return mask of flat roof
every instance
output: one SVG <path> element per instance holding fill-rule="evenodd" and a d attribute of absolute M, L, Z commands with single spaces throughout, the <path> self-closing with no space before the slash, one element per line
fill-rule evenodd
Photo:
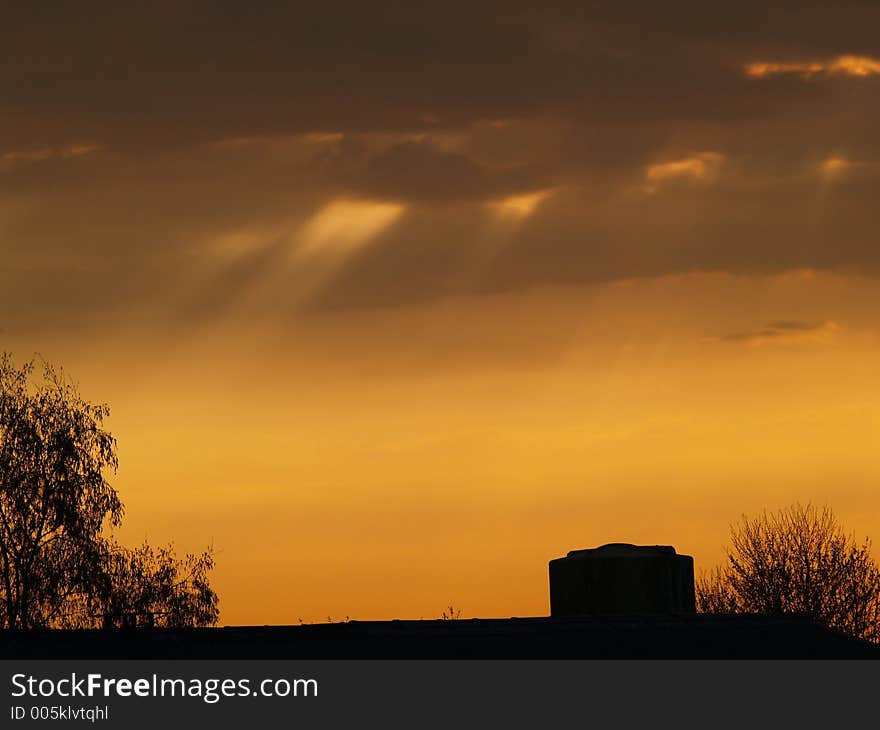
<path fill-rule="evenodd" d="M 713 614 L 676 615 L 553 617 L 490 619 L 362 621 L 292 626 L 250 626 L 221 628 L 0 631 L 0 658 L 215 659 L 418 659 L 465 658 L 498 659 L 757 658 L 802 659 L 880 658 L 880 647 L 831 630 L 799 615 Z"/>

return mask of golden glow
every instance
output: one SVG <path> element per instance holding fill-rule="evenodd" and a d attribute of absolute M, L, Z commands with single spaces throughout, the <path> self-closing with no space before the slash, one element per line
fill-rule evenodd
<path fill-rule="evenodd" d="M 786 74 L 796 74 L 808 78 L 827 70 L 827 66 L 819 62 L 755 62 L 747 65 L 745 70 L 747 75 L 752 78 L 763 78 L 771 76 Z"/>
<path fill-rule="evenodd" d="M 41 161 L 49 159 L 53 156 L 53 150 L 50 148 L 38 148 L 40 149 L 27 150 L 11 151 L 4 154 L 1 159 L 8 162 L 25 161 Z"/>
<path fill-rule="evenodd" d="M 344 254 L 353 251 L 391 225 L 404 212 L 404 206 L 394 203 L 353 200 L 336 200 L 322 207 L 304 226 L 301 233 L 303 243 L 300 252 L 305 254 L 322 253 Z"/>
<path fill-rule="evenodd" d="M 547 612 L 546 561 L 575 548 L 616 541 L 672 544 L 695 557 L 698 570 L 715 562 L 738 515 L 802 500 L 831 504 L 848 529 L 880 537 L 880 464 L 874 455 L 880 434 L 876 326 L 880 305 L 874 279 L 804 270 L 771 277 L 693 274 L 591 288 L 557 287 L 415 307 L 297 318 L 281 326 L 250 318 L 164 346 L 144 328 L 101 343 L 76 339 L 54 345 L 38 335 L 6 344 L 21 353 L 36 349 L 77 375 L 83 394 L 112 404 L 111 428 L 119 440 L 120 471 L 115 480 L 127 507 L 123 540 L 175 541 L 182 551 L 218 547 L 216 579 L 225 624 L 291 623 L 345 618 L 434 618 L 452 601 L 467 616 L 541 615 Z"/>
<path fill-rule="evenodd" d="M 688 178 L 698 180 L 705 180 L 714 177 L 717 173 L 718 169 L 724 160 L 724 156 L 715 152 L 707 151 L 688 157 L 670 161 L 648 165 L 645 169 L 645 179 L 650 183 L 657 183 L 678 178 Z"/>
<path fill-rule="evenodd" d="M 7 167 L 20 162 L 43 162 L 55 158 L 66 159 L 80 157 L 93 154 L 102 148 L 98 144 L 74 144 L 59 148 L 45 147 L 21 150 L 13 150 L 0 155 L 0 167 Z"/>
<path fill-rule="evenodd" d="M 827 174 L 832 174 L 850 167 L 854 164 L 844 158 L 834 156 L 828 158 L 821 163 L 822 170 Z"/>
<path fill-rule="evenodd" d="M 820 165 L 820 169 L 824 177 L 828 180 L 833 180 L 838 178 L 848 170 L 856 166 L 856 164 L 842 157 L 833 156 L 824 160 Z"/>
<path fill-rule="evenodd" d="M 861 56 L 846 55 L 839 57 L 832 62 L 829 67 L 829 73 L 839 73 L 851 76 L 858 76 L 862 77 L 880 74 L 880 60 L 869 57 Z"/>
<path fill-rule="evenodd" d="M 540 204 L 550 196 L 554 192 L 551 190 L 543 190 L 536 192 L 508 197 L 501 200 L 489 203 L 490 208 L 501 218 L 517 220 L 522 220 L 532 215 Z"/>
<path fill-rule="evenodd" d="M 822 175 L 826 180 L 831 181 L 836 180 L 849 174 L 856 173 L 863 175 L 872 175 L 876 173 L 880 167 L 876 162 L 861 160 L 857 161 L 834 155 L 824 160 L 820 163 L 819 168 Z"/>
<path fill-rule="evenodd" d="M 341 141 L 344 135 L 340 132 L 325 132 L 321 133 L 310 133 L 305 136 L 310 141 L 318 143 L 335 143 Z"/>
<path fill-rule="evenodd" d="M 62 158 L 79 157 L 92 154 L 101 149 L 101 146 L 96 144 L 75 144 L 61 150 L 60 154 Z"/>
<path fill-rule="evenodd" d="M 880 74 L 880 60 L 868 56 L 842 55 L 826 61 L 786 62 L 755 62 L 746 65 L 745 69 L 746 75 L 752 78 L 763 78 L 781 75 L 797 75 L 803 78 L 808 79 L 818 75 L 837 76 L 865 77 Z"/>

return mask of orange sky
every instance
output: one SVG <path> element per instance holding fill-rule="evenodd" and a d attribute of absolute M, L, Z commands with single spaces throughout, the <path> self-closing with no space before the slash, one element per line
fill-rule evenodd
<path fill-rule="evenodd" d="M 435 617 L 451 601 L 467 615 L 535 615 L 547 612 L 546 561 L 571 549 L 614 541 L 670 543 L 696 557 L 698 569 L 719 560 L 729 524 L 742 513 L 783 506 L 796 500 L 830 504 L 858 535 L 876 535 L 880 522 L 875 445 L 880 434 L 880 395 L 875 386 L 879 342 L 865 311 L 851 311 L 851 302 L 877 303 L 872 280 L 799 272 L 766 278 L 697 275 L 579 288 L 549 288 L 523 295 L 458 301 L 410 312 L 331 317 L 320 324 L 328 343 L 310 335 L 308 322 L 285 342 L 274 332 L 230 322 L 180 342 L 141 344 L 133 337 L 42 343 L 44 356 L 63 361 L 88 395 L 99 395 L 113 405 L 112 427 L 119 439 L 120 470 L 116 482 L 128 509 L 122 536 L 131 542 L 175 540 L 182 549 L 219 548 L 216 577 L 225 623 L 284 623 L 335 618 Z M 811 332 L 746 335 L 745 324 L 759 319 L 768 302 L 790 315 L 834 317 Z M 709 300 L 715 305 L 709 313 L 692 302 Z M 413 342 L 415 332 L 438 343 Z M 25 337 L 17 351 L 37 345 Z"/>
<path fill-rule="evenodd" d="M 394 4 L 393 14 L 341 8 L 214 9 L 158 3 L 139 9 L 100 2 L 50 23 L 22 6 L 0 30 L 0 41 L 21 62 L 0 69 L 0 85 L 13 91 L 0 101 L 0 346 L 22 360 L 37 352 L 66 368 L 89 400 L 109 402 L 121 461 L 115 484 L 126 505 L 124 540 L 174 541 L 184 552 L 215 546 L 222 624 L 291 623 L 345 618 L 435 618 L 452 602 L 466 616 L 542 615 L 548 612 L 547 561 L 568 551 L 614 541 L 672 544 L 705 568 L 720 560 L 730 524 L 746 513 L 809 501 L 832 506 L 846 528 L 880 539 L 878 363 L 880 140 L 875 128 L 880 96 L 880 6 L 854 2 L 790 13 L 749 1 L 725 12 L 688 2 L 635 10 L 577 4 L 451 4 L 440 16 Z"/>

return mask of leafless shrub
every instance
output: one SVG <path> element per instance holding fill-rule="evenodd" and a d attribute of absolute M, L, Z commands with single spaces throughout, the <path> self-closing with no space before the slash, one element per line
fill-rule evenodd
<path fill-rule="evenodd" d="M 828 507 L 818 508 L 798 504 L 771 514 L 765 513 L 753 518 L 743 516 L 742 520 L 731 528 L 731 543 L 725 564 L 699 577 L 696 583 L 697 610 L 707 612 L 797 613 L 805 614 L 830 627 L 867 640 L 880 641 L 880 572 L 871 554 L 871 540 L 857 542 L 854 536 L 845 533 Z"/>

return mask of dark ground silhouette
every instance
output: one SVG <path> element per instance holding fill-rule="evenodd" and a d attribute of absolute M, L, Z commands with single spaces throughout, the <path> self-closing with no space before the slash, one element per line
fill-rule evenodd
<path fill-rule="evenodd" d="M 795 616 L 689 614 L 673 616 L 622 616 L 559 618 L 464 619 L 456 620 L 357 622 L 297 626 L 69 631 L 0 631 L 0 658 L 73 658 L 286 659 L 433 659 L 437 658 L 596 659 L 674 658 L 687 659 L 839 659 L 880 658 L 880 647 L 833 631 L 805 617 Z"/>

